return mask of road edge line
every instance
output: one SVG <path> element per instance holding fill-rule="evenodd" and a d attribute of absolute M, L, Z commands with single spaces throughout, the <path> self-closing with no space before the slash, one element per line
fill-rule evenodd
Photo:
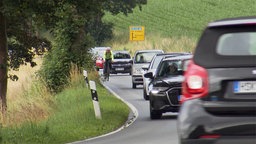
<path fill-rule="evenodd" d="M 128 127 L 129 126 L 138 118 L 139 114 L 137 109 L 130 103 L 121 98 L 121 97 L 107 86 L 101 81 L 103 80 L 100 80 L 101 84 L 110 92 L 117 98 L 121 100 L 123 102 L 130 108 L 132 112 L 131 111 L 128 117 L 128 120 L 126 121 L 124 125 L 121 126 L 121 127 L 114 131 L 98 136 L 83 140 L 70 143 L 67 144 L 74 144 L 78 143 L 77 144 L 82 142 L 86 142 L 96 139 L 108 136 L 118 132 Z"/>

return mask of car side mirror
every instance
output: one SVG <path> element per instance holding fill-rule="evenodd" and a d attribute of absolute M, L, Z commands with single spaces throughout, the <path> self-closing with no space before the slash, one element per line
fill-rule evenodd
<path fill-rule="evenodd" d="M 153 73 L 152 72 L 148 72 L 144 74 L 144 77 L 148 78 L 153 79 Z"/>

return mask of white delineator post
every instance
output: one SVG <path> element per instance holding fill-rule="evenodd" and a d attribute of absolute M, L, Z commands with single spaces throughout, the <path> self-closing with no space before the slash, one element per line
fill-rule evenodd
<path fill-rule="evenodd" d="M 83 74 L 85 78 L 86 86 L 88 87 L 89 84 L 87 71 L 85 70 L 84 69 Z"/>
<path fill-rule="evenodd" d="M 90 81 L 89 83 L 91 91 L 92 98 L 95 114 L 96 118 L 99 119 L 103 119 L 101 117 L 101 113 L 99 104 L 98 97 L 96 89 L 96 85 L 94 81 Z"/>

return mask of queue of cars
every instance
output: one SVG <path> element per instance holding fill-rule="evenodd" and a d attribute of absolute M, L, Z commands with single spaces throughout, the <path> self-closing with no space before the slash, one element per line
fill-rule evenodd
<path fill-rule="evenodd" d="M 179 142 L 181 144 L 238 144 L 242 143 L 249 144 L 256 144 L 256 17 L 245 17 L 243 18 L 225 19 L 209 23 L 203 32 L 193 54 L 189 53 L 165 53 L 161 50 L 149 50 L 137 51 L 132 59 L 127 60 L 129 63 L 128 73 L 132 74 L 132 88 L 136 88 L 137 85 L 143 85 L 143 98 L 149 101 L 149 114 L 151 119 L 157 119 L 161 118 L 163 113 L 168 112 L 178 112 L 177 127 Z"/>

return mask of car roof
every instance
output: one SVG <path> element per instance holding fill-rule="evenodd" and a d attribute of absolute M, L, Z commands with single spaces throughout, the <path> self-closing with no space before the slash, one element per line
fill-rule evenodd
<path fill-rule="evenodd" d="M 129 51 L 125 50 L 114 50 L 113 53 L 126 53 L 130 54 Z"/>
<path fill-rule="evenodd" d="M 212 22 L 211 21 L 208 25 L 208 27 L 213 27 L 228 26 L 241 25 L 252 24 L 256 24 L 256 18 L 255 16 L 251 16 L 249 17 L 245 17 L 231 18 L 223 19 Z"/>
<path fill-rule="evenodd" d="M 155 50 L 151 49 L 153 50 L 136 50 L 136 54 L 138 52 L 163 52 L 163 50 L 159 50 L 153 49 Z"/>
<path fill-rule="evenodd" d="M 165 57 L 163 60 L 163 61 L 168 60 L 175 60 L 180 59 L 178 60 L 185 59 L 192 59 L 193 55 L 191 54 L 187 54 L 189 55 L 183 55 L 171 57 Z"/>
<path fill-rule="evenodd" d="M 185 54 L 183 55 L 187 54 L 191 54 L 187 52 L 170 52 L 168 53 L 159 53 L 154 56 L 163 56 L 168 55 L 166 56 L 171 55 L 181 55 Z"/>

